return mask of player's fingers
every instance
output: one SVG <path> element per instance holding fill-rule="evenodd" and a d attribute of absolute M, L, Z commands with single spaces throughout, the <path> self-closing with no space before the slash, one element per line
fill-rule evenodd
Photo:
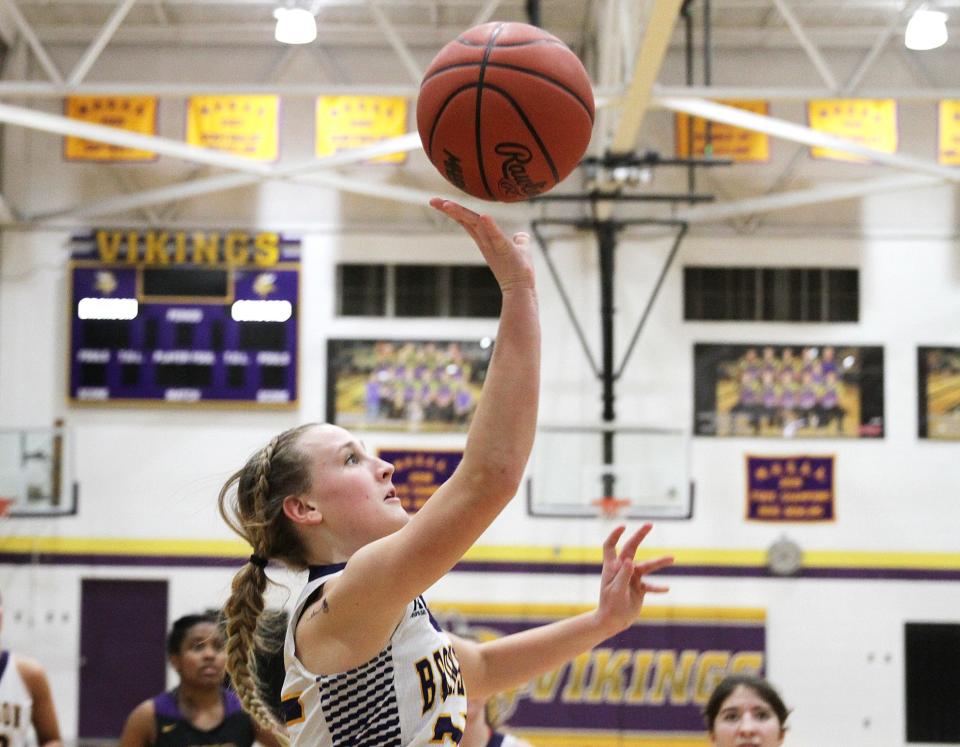
<path fill-rule="evenodd" d="M 631 583 L 634 569 L 633 563 L 628 560 L 621 564 L 611 582 L 610 587 L 615 593 L 625 589 Z"/>
<path fill-rule="evenodd" d="M 650 574 L 669 566 L 673 564 L 675 560 L 673 556 L 661 556 L 661 557 L 641 563 L 636 566 L 639 572 L 644 575 Z"/>
<path fill-rule="evenodd" d="M 652 529 L 652 524 L 647 523 L 631 535 L 624 545 L 620 553 L 620 559 L 635 557 L 639 545 Z"/>
<path fill-rule="evenodd" d="M 457 222 L 483 251 L 483 244 L 486 240 L 479 229 L 481 216 L 457 203 L 441 198 L 434 198 L 430 199 L 430 205 Z"/>
<path fill-rule="evenodd" d="M 616 549 L 616 545 L 626 528 L 625 525 L 619 525 L 612 530 L 606 539 L 603 544 L 603 559 L 604 563 L 615 560 L 617 556 Z"/>
<path fill-rule="evenodd" d="M 669 591 L 669 586 L 664 585 L 660 585 L 650 584 L 643 582 L 642 587 L 644 593 L 665 593 Z"/>

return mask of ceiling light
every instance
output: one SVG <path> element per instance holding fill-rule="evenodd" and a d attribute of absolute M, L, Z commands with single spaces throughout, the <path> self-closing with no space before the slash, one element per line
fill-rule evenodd
<path fill-rule="evenodd" d="M 941 46 L 946 43 L 948 36 L 946 25 L 947 13 L 920 8 L 914 12 L 907 25 L 904 40 L 905 45 L 908 49 L 920 51 L 933 49 Z"/>
<path fill-rule="evenodd" d="M 277 41 L 287 44 L 306 44 L 315 40 L 317 36 L 316 20 L 310 11 L 300 8 L 276 8 L 273 13 L 277 21 L 275 31 L 275 37 Z"/>

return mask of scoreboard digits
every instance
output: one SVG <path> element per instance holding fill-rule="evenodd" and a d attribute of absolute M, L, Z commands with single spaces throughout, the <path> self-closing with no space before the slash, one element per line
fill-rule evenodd
<path fill-rule="evenodd" d="M 300 242 L 283 240 L 276 233 L 132 231 L 99 230 L 74 240 L 71 263 L 69 398 L 74 403 L 231 403 L 269 407 L 293 406 L 297 399 L 297 330 Z"/>

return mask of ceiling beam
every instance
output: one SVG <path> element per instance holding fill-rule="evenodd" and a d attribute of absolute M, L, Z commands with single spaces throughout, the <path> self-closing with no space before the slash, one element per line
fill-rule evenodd
<path fill-rule="evenodd" d="M 652 90 L 662 66 L 683 0 L 654 0 L 648 16 L 627 88 L 623 98 L 623 107 L 607 149 L 614 153 L 628 153 L 634 150 L 642 121 L 652 94 Z"/>
<path fill-rule="evenodd" d="M 896 168 L 936 176 L 951 182 L 960 182 L 960 169 L 940 165 L 934 162 L 906 155 L 884 153 L 867 147 L 855 142 L 787 121 L 765 116 L 706 100 L 657 97 L 654 103 L 669 110 L 735 126 L 813 147 L 822 147 L 841 151 L 866 158 L 871 161 Z"/>
<path fill-rule="evenodd" d="M 189 145 L 183 142 L 157 136 L 143 135 L 119 128 L 85 122 L 61 115 L 56 115 L 27 108 L 0 103 L 0 122 L 59 135 L 77 137 L 134 149 L 151 151 L 183 160 L 263 175 L 269 174 L 273 168 L 269 165 L 220 151 Z"/>
<path fill-rule="evenodd" d="M 784 0 L 772 0 L 783 18 L 827 86 L 832 91 L 837 91 L 837 83 L 829 66 L 815 43 L 810 39 L 805 30 Z"/>
<path fill-rule="evenodd" d="M 874 194 L 938 186 L 945 183 L 941 177 L 923 174 L 908 174 L 880 178 L 838 183 L 807 189 L 787 191 L 756 197 L 682 209 L 676 213 L 675 218 L 692 223 L 709 223 L 726 221 L 736 218 L 806 206 L 859 198 Z"/>
<path fill-rule="evenodd" d="M 116 7 L 109 17 L 96 37 L 91 43 L 72 71 L 68 79 L 68 85 L 74 86 L 80 83 L 94 64 L 132 7 L 136 0 L 119 0 Z"/>
<path fill-rule="evenodd" d="M 112 198 L 90 202 L 63 209 L 35 211 L 24 215 L 27 219 L 42 220 L 69 215 L 92 215 L 111 214 L 184 199 L 251 185 L 265 179 L 287 179 L 306 175 L 312 172 L 344 166 L 391 153 L 413 150 L 421 146 L 419 135 L 413 132 L 368 146 L 338 153 L 319 159 L 292 163 L 253 171 L 236 169 L 239 173 L 217 175 Z"/>
<path fill-rule="evenodd" d="M 33 53 L 51 81 L 56 84 L 63 84 L 63 76 L 47 52 L 43 44 L 37 36 L 21 12 L 15 0 L 0 0 L 0 4 L 11 18 Z"/>
<path fill-rule="evenodd" d="M 774 102 L 791 102 L 833 98 L 836 94 L 824 88 L 761 86 L 717 86 L 713 87 L 697 86 L 690 87 L 680 86 L 655 86 L 654 91 L 655 97 L 702 99 L 762 99 Z M 857 98 L 870 99 L 894 99 L 899 102 L 918 103 L 960 98 L 960 87 L 948 88 L 925 88 L 918 86 L 913 88 L 880 88 L 860 89 L 857 93 Z"/>
<path fill-rule="evenodd" d="M 397 32 L 388 16 L 384 12 L 376 0 L 367 0 L 367 5 L 378 26 L 397 55 L 414 84 L 419 85 L 423 75 L 423 70 L 412 54 L 406 43 Z"/>

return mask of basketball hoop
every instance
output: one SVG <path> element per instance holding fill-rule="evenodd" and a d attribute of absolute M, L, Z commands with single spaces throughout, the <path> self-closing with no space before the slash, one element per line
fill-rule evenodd
<path fill-rule="evenodd" d="M 598 512 L 602 518 L 609 520 L 618 518 L 620 514 L 625 508 L 631 504 L 631 500 L 612 497 L 602 497 L 597 499 L 592 500 L 591 504 L 597 508 Z"/>

